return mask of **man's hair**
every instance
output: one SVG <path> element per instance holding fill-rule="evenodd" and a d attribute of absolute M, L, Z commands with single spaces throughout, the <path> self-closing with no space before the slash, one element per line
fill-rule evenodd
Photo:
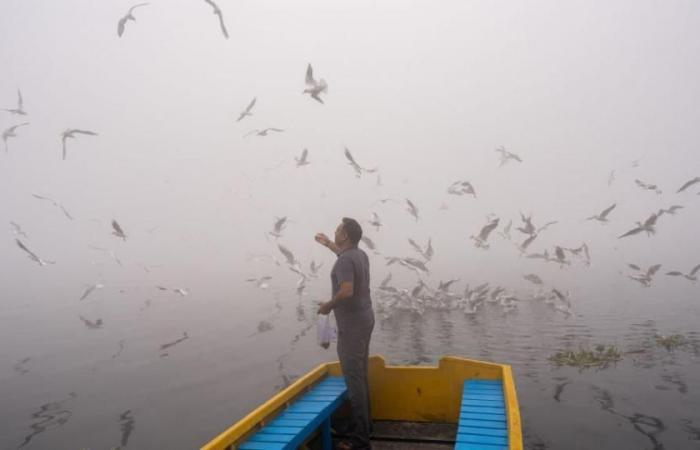
<path fill-rule="evenodd" d="M 357 246 L 361 239 L 363 233 L 360 224 L 355 220 L 351 218 L 344 217 L 342 220 L 343 226 L 344 231 L 347 233 L 348 237 L 353 244 Z"/>

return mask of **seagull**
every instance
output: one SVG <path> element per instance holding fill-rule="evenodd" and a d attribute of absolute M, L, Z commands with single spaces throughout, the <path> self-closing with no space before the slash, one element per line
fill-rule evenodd
<path fill-rule="evenodd" d="M 13 229 L 14 234 L 18 236 L 22 236 L 26 238 L 28 238 L 28 236 L 22 229 L 20 225 L 13 221 L 9 222 Z"/>
<path fill-rule="evenodd" d="M 277 238 L 281 237 L 282 236 L 282 232 L 286 226 L 287 218 L 287 216 L 285 216 L 280 218 L 276 218 L 273 226 L 273 230 L 267 233 Z"/>
<path fill-rule="evenodd" d="M 79 317 L 86 327 L 90 329 L 97 329 L 101 328 L 103 324 L 103 320 L 100 318 L 94 321 L 89 320 L 80 315 Z"/>
<path fill-rule="evenodd" d="M 542 253 L 533 253 L 526 255 L 526 258 L 531 259 L 542 259 L 546 261 L 552 261 L 552 259 L 549 255 L 548 250 L 546 250 Z"/>
<path fill-rule="evenodd" d="M 627 276 L 631 279 L 640 283 L 645 287 L 650 287 L 652 280 L 652 278 L 657 271 L 661 268 L 661 264 L 652 265 L 648 268 L 646 272 L 642 271 L 637 265 L 633 264 L 628 264 L 629 267 L 636 270 L 640 270 L 640 273 L 635 276 Z"/>
<path fill-rule="evenodd" d="M 522 163 L 522 159 L 517 155 L 511 152 L 504 150 L 506 149 L 502 146 L 495 149 L 496 152 L 500 153 L 500 162 L 499 167 L 503 166 L 505 164 L 511 159 Z"/>
<path fill-rule="evenodd" d="M 270 276 L 262 276 L 264 277 L 254 278 L 249 278 L 244 281 L 251 282 L 255 282 L 257 288 L 264 289 L 268 289 L 269 285 L 268 281 L 272 279 L 272 277 Z"/>
<path fill-rule="evenodd" d="M 634 179 L 635 183 L 642 188 L 646 190 L 652 190 L 656 192 L 658 194 L 662 194 L 662 192 L 658 187 L 657 185 L 651 184 L 646 183 L 638 179 Z"/>
<path fill-rule="evenodd" d="M 362 172 L 373 173 L 377 171 L 377 168 L 369 169 L 364 168 L 357 163 L 351 153 L 346 146 L 344 149 L 344 155 L 348 160 L 348 164 L 352 166 L 356 173 L 356 177 L 360 179 Z"/>
<path fill-rule="evenodd" d="M 13 114 L 23 115 L 27 115 L 27 113 L 23 108 L 23 101 L 21 93 L 22 92 L 18 89 L 17 91 L 18 95 L 18 99 L 17 108 L 15 109 L 7 109 L 5 108 L 4 110 Z"/>
<path fill-rule="evenodd" d="M 27 253 L 29 258 L 34 261 L 38 263 L 41 266 L 45 266 L 48 264 L 55 264 L 55 262 L 51 261 L 46 261 L 40 258 L 26 247 L 20 240 L 16 238 L 15 241 L 18 246 Z"/>
<path fill-rule="evenodd" d="M 535 228 L 531 220 L 531 215 L 529 216 L 525 216 L 521 211 L 520 216 L 521 216 L 521 220 L 524 224 L 524 226 L 522 227 L 517 227 L 516 229 L 522 233 L 526 234 L 531 235 L 535 234 Z"/>
<path fill-rule="evenodd" d="M 376 252 L 376 245 L 368 236 L 364 235 L 361 237 L 361 242 L 362 242 L 371 250 Z"/>
<path fill-rule="evenodd" d="M 666 275 L 673 276 L 682 276 L 687 279 L 693 281 L 697 281 L 697 275 L 700 270 L 700 263 L 693 268 L 691 270 L 688 274 L 685 274 L 679 271 L 675 271 L 667 272 Z"/>
<path fill-rule="evenodd" d="M 313 77 L 313 70 L 310 62 L 307 67 L 305 78 L 306 87 L 302 93 L 303 94 L 309 93 L 312 98 L 323 104 L 323 100 L 318 96 L 322 93 L 327 93 L 328 89 L 328 86 L 324 79 L 321 79 L 317 82 Z"/>
<path fill-rule="evenodd" d="M 372 212 L 372 218 L 369 222 L 370 225 L 375 226 L 377 231 L 379 231 L 380 227 L 384 224 L 382 224 L 380 219 L 376 212 Z"/>
<path fill-rule="evenodd" d="M 673 205 L 667 209 L 661 209 L 657 212 L 657 216 L 661 216 L 662 214 L 667 213 L 665 214 L 675 215 L 677 211 L 684 208 L 683 206 L 679 205 Z"/>
<path fill-rule="evenodd" d="M 150 3 L 141 3 L 135 5 L 130 8 L 126 15 L 121 18 L 118 23 L 118 29 L 117 27 L 118 36 L 120 37 L 123 35 L 126 23 L 130 20 L 136 22 L 136 18 L 132 14 L 135 9 L 142 6 L 148 5 Z"/>
<path fill-rule="evenodd" d="M 72 129 L 67 129 L 61 134 L 62 138 L 63 160 L 67 159 L 66 158 L 66 140 L 71 138 L 75 138 L 75 134 L 81 134 L 95 136 L 99 134 L 88 130 Z"/>
<path fill-rule="evenodd" d="M 29 125 L 29 122 L 25 122 L 20 124 L 12 126 L 3 131 L 2 136 L 2 137 L 5 147 L 6 152 L 8 152 L 8 150 L 7 139 L 11 137 L 17 137 L 15 130 L 20 127 L 27 125 Z"/>
<path fill-rule="evenodd" d="M 458 195 L 471 194 L 476 199 L 476 195 L 475 190 L 472 184 L 468 181 L 456 181 L 450 185 L 447 190 L 448 194 Z"/>
<path fill-rule="evenodd" d="M 570 264 L 570 262 L 566 261 L 566 257 L 563 248 L 559 246 L 555 246 L 555 261 L 559 263 L 561 268 L 563 265 Z"/>
<path fill-rule="evenodd" d="M 700 181 L 700 177 L 696 177 L 692 179 L 683 184 L 677 191 L 678 194 L 694 184 L 699 183 Z"/>
<path fill-rule="evenodd" d="M 112 234 L 126 241 L 126 236 L 123 230 L 117 221 L 113 219 L 111 223 L 113 230 Z"/>
<path fill-rule="evenodd" d="M 428 261 L 432 259 L 434 252 L 432 245 L 431 239 L 429 239 L 425 249 L 415 242 L 413 239 L 409 238 L 408 241 L 415 251 L 419 253 L 422 257 Z"/>
<path fill-rule="evenodd" d="M 298 262 L 294 256 L 292 252 L 285 247 L 280 244 L 278 244 L 278 248 L 280 251 L 285 257 L 288 265 L 293 266 L 295 266 Z"/>
<path fill-rule="evenodd" d="M 212 6 L 214 14 L 218 15 L 219 20 L 220 24 L 221 30 L 225 38 L 228 39 L 229 37 L 226 27 L 224 22 L 222 13 L 219 7 L 211 0 L 203 0 L 207 3 Z"/>
<path fill-rule="evenodd" d="M 520 244 L 519 249 L 523 252 L 527 249 L 530 244 L 538 237 L 538 234 L 533 234 L 527 238 Z"/>
<path fill-rule="evenodd" d="M 284 132 L 284 130 L 282 129 L 271 127 L 267 127 L 269 128 L 259 129 L 255 129 L 249 132 L 242 137 L 247 137 L 253 134 L 264 137 L 267 136 L 270 131 L 279 132 Z"/>
<path fill-rule="evenodd" d="M 428 269 L 424 262 L 421 261 L 414 258 L 407 257 L 403 258 L 397 257 L 386 257 L 387 265 L 390 265 L 396 262 L 408 268 L 417 272 L 421 271 L 425 273 L 429 273 Z"/>
<path fill-rule="evenodd" d="M 542 279 L 538 276 L 535 274 L 526 274 L 528 275 L 523 276 L 524 279 L 531 282 L 532 283 L 538 285 L 542 285 L 543 283 Z"/>
<path fill-rule="evenodd" d="M 73 218 L 70 213 L 66 210 L 64 206 L 58 203 L 52 199 L 47 197 L 41 196 L 36 194 L 32 194 L 32 196 L 38 199 L 43 200 L 50 202 L 56 207 L 60 209 L 61 209 L 64 214 L 68 219 L 73 220 Z"/>
<path fill-rule="evenodd" d="M 616 203 L 615 203 L 610 206 L 602 211 L 600 214 L 591 216 L 586 219 L 587 220 L 596 220 L 604 223 L 608 222 L 607 215 L 616 207 Z"/>
<path fill-rule="evenodd" d="M 504 227 L 503 231 L 499 232 L 499 234 L 503 239 L 510 240 L 511 238 L 510 232 L 512 225 L 512 221 L 511 219 L 505 227 Z"/>
<path fill-rule="evenodd" d="M 486 243 L 490 233 L 498 226 L 500 218 L 495 218 L 482 228 L 478 236 L 470 236 L 471 239 L 473 239 L 477 248 L 481 248 L 488 249 L 490 244 Z"/>
<path fill-rule="evenodd" d="M 415 219 L 417 222 L 419 219 L 419 213 L 418 209 L 411 200 L 407 199 L 406 198 L 406 202 L 408 206 L 407 210 Z"/>
<path fill-rule="evenodd" d="M 637 234 L 645 230 L 648 236 L 655 234 L 655 229 L 654 227 L 658 218 L 658 215 L 654 213 L 643 223 L 637 222 L 637 227 L 629 231 L 618 237 L 618 239 Z"/>
<path fill-rule="evenodd" d="M 318 276 L 318 272 L 320 269 L 324 264 L 322 263 L 318 264 L 317 265 L 313 259 L 310 264 L 310 275 L 314 277 Z"/>
<path fill-rule="evenodd" d="M 451 285 L 456 282 L 460 280 L 458 278 L 456 279 L 451 279 L 447 281 L 440 281 L 437 289 L 440 291 L 444 292 L 448 292 Z"/>
<path fill-rule="evenodd" d="M 172 290 L 179 295 L 185 297 L 183 296 L 187 296 L 189 293 L 189 291 L 185 288 L 177 288 Z"/>
<path fill-rule="evenodd" d="M 91 293 L 97 289 L 100 289 L 104 287 L 104 284 L 100 283 L 95 283 L 97 284 L 90 285 L 84 292 L 80 298 L 79 301 L 81 301 L 87 298 Z"/>
<path fill-rule="evenodd" d="M 241 112 L 238 119 L 237 118 L 237 122 L 240 121 L 247 116 L 252 116 L 252 115 L 251 111 L 254 106 L 256 103 L 256 97 L 254 97 L 243 112 Z"/>
<path fill-rule="evenodd" d="M 308 149 L 304 148 L 300 157 L 296 157 L 294 158 L 296 162 L 296 166 L 299 167 L 310 164 L 311 163 L 307 160 L 308 154 Z"/>
<path fill-rule="evenodd" d="M 583 241 L 582 245 L 577 248 L 565 248 L 564 250 L 568 251 L 575 256 L 578 257 L 580 256 L 581 252 L 583 252 L 585 261 L 584 262 L 585 266 L 590 267 L 591 263 L 590 262 L 590 256 L 589 249 L 586 243 L 584 242 Z"/>

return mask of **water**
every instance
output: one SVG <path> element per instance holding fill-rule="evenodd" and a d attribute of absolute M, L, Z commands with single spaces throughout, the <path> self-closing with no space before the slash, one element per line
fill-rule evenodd
<path fill-rule="evenodd" d="M 335 358 L 334 347 L 325 351 L 316 345 L 312 299 L 242 286 L 243 291 L 258 301 L 256 314 L 238 317 L 236 303 L 228 298 L 205 300 L 193 294 L 186 297 L 158 290 L 140 296 L 103 289 L 79 305 L 46 307 L 42 312 L 20 302 L 2 312 L 1 342 L 22 344 L 2 346 L 0 430 L 0 447 L 83 449 L 112 448 L 121 445 L 130 448 L 194 448 L 210 439 L 291 380 L 323 361 Z M 698 298 L 668 298 L 656 301 L 639 300 L 631 310 L 624 302 L 581 301 L 577 314 L 567 319 L 538 302 L 521 301 L 517 310 L 505 315 L 493 304 L 472 317 L 455 312 L 427 311 L 422 317 L 410 311 L 398 311 L 377 322 L 371 350 L 395 364 L 434 364 L 441 355 L 450 354 L 513 364 L 527 449 L 688 449 L 700 447 L 700 369 L 700 334 L 697 330 Z M 557 350 L 612 343 L 625 353 L 621 362 L 604 369 L 555 368 L 547 359 Z M 656 346 L 655 335 L 683 333 L 690 343 L 672 351 Z M 104 320 L 102 328 L 82 326 L 78 314 Z M 258 328 L 263 317 L 271 327 Z M 164 350 L 161 346 L 180 341 Z"/>

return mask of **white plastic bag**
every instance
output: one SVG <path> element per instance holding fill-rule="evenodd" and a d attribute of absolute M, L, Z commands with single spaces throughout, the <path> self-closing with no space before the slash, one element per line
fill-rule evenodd
<path fill-rule="evenodd" d="M 330 318 L 330 314 L 326 315 L 322 315 L 318 318 L 317 325 L 317 341 L 319 345 L 325 349 L 329 348 L 331 342 L 336 339 L 336 330 L 335 325 L 331 323 Z"/>

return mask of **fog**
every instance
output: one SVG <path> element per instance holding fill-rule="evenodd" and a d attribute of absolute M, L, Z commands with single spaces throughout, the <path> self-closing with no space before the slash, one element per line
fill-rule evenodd
<path fill-rule="evenodd" d="M 385 256 L 417 256 L 406 240 L 431 241 L 436 251 L 424 281 L 434 288 L 441 279 L 460 278 L 455 290 L 487 281 L 525 297 L 532 288 L 521 276 L 536 272 L 548 286 L 570 292 L 574 311 L 596 313 L 639 309 L 652 316 L 658 309 L 681 307 L 698 298 L 698 283 L 665 275 L 673 269 L 687 273 L 700 262 L 697 232 L 700 221 L 700 183 L 677 194 L 682 184 L 700 175 L 700 4 L 694 1 L 593 3 L 580 1 L 466 2 L 275 2 L 218 0 L 230 37 L 225 39 L 210 5 L 200 0 L 156 1 L 136 9 L 119 38 L 116 24 L 133 4 L 126 2 L 4 0 L 0 6 L 0 109 L 15 109 L 20 88 L 27 116 L 0 110 L 0 129 L 26 122 L 0 153 L 0 222 L 7 228 L 0 242 L 0 380 L 18 390 L 11 395 L 18 413 L 5 412 L 7 446 L 20 444 L 29 414 L 40 404 L 80 392 L 79 384 L 49 382 L 51 372 L 90 380 L 81 370 L 117 351 L 121 339 L 128 349 L 142 349 L 135 366 L 115 368 L 122 377 L 135 376 L 159 358 L 156 346 L 189 333 L 188 365 L 236 358 L 242 379 L 251 363 L 272 364 L 301 326 L 276 314 L 295 305 L 297 275 L 260 254 L 283 260 L 278 243 L 292 250 L 305 269 L 312 260 L 325 263 L 317 279 L 311 280 L 303 299 L 308 308 L 330 297 L 329 273 L 334 256 L 312 240 L 317 231 L 331 235 L 343 216 L 356 218 L 378 248 L 371 255 L 373 286 L 392 271 L 395 285 L 411 289 L 418 277 L 398 264 L 386 267 Z M 520 213 L 530 215 L 536 227 L 558 221 L 540 234 L 527 252 L 579 247 L 585 241 L 591 252 L 590 268 L 575 259 L 565 266 L 525 258 L 516 247 L 522 240 Z M 302 93 L 307 63 L 329 85 L 322 104 Z M 684 206 L 675 215 L 661 214 L 652 237 L 644 233 L 617 238 L 653 214 L 672 205 Z M 663 264 L 649 289 L 630 279 L 629 264 Z M 472 239 L 488 221 L 487 216 L 501 218 L 485 249 L 476 248 Z M 21 382 L 13 364 L 29 355 L 34 365 L 29 378 L 46 367 L 44 377 Z M 277 342 L 263 342 L 254 332 L 262 319 L 274 323 Z M 203 442 L 236 417 L 224 410 L 221 424 L 200 430 L 194 442 Z M 97 132 L 67 140 L 67 159 L 62 159 L 61 133 L 70 127 Z M 471 181 L 477 196 L 447 194 L 448 187 L 457 180 Z M 343 153 L 347 146 L 360 166 L 378 171 L 357 176 Z M 496 148 L 503 146 L 523 159 L 500 165 Z M 287 216 L 289 221 L 280 238 L 268 235 L 276 218 Z M 42 259 L 56 263 L 40 266 L 16 245 L 16 237 Z M 104 320 L 105 328 L 88 332 L 76 317 Z M 585 219 L 616 203 L 607 224 Z M 270 290 L 257 289 L 245 279 L 271 275 Z M 85 288 L 99 281 L 105 285 L 80 302 Z M 249 131 L 269 127 L 285 131 L 244 137 Z M 112 234 L 112 219 L 126 231 L 125 241 Z M 406 198 L 420 209 L 417 221 L 406 211 Z M 253 116 L 235 121 L 254 97 Z M 294 160 L 307 148 L 309 165 L 297 167 Z M 271 387 L 246 399 L 245 407 L 265 397 Z M 374 211 L 383 219 L 379 231 L 368 223 Z M 642 189 L 634 180 L 657 185 L 661 193 Z M 222 370 L 210 369 L 208 382 L 228 375 Z M 510 220 L 512 240 L 497 235 Z M 332 352 L 314 354 L 311 360 L 335 359 Z M 18 223 L 26 236 L 14 234 L 10 222 Z M 92 386 L 94 397 L 110 388 Z M 157 389 L 144 381 L 143 392 Z M 172 291 L 186 288 L 186 298 Z M 698 316 L 697 302 L 688 314 Z"/>

